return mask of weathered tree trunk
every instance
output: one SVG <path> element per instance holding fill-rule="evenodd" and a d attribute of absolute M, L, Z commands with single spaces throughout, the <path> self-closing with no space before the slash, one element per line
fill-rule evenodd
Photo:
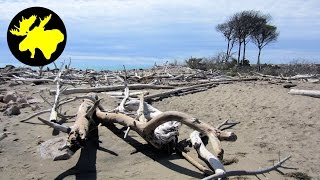
<path fill-rule="evenodd" d="M 68 141 L 70 143 L 69 148 L 74 152 L 78 150 L 81 147 L 85 145 L 85 142 L 88 135 L 89 131 L 90 128 L 94 128 L 98 125 L 93 117 L 93 115 L 96 111 L 97 107 L 99 106 L 99 102 L 98 97 L 94 94 L 92 94 L 90 98 L 86 99 L 84 99 L 78 110 L 75 122 L 73 126 L 72 125 L 71 130 L 69 134 Z"/>
<path fill-rule="evenodd" d="M 239 40 L 239 46 L 238 53 L 237 64 L 240 65 L 240 61 L 241 51 L 241 43 L 242 45 L 241 40 Z"/>
<path fill-rule="evenodd" d="M 227 46 L 226 57 L 225 62 L 227 62 L 229 58 L 230 54 L 229 56 L 229 51 L 231 39 L 227 39 L 228 42 Z"/>
<path fill-rule="evenodd" d="M 257 65 L 258 71 L 261 71 L 260 56 L 261 54 L 261 48 L 259 48 L 258 56 Z"/>
<path fill-rule="evenodd" d="M 235 41 L 234 40 L 231 40 L 231 45 L 229 49 L 228 56 L 228 60 L 231 56 L 231 54 Z"/>
<path fill-rule="evenodd" d="M 246 39 L 244 39 L 244 43 L 242 44 L 244 44 L 243 48 L 243 52 L 242 65 L 244 65 L 245 58 L 246 48 Z"/>

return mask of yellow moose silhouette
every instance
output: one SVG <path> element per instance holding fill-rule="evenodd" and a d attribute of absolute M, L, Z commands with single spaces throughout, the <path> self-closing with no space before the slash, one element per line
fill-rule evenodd
<path fill-rule="evenodd" d="M 15 35 L 16 36 L 27 36 L 20 42 L 19 47 L 19 51 L 23 52 L 27 50 L 31 51 L 31 58 L 34 58 L 35 54 L 35 50 L 36 48 L 40 49 L 46 59 L 48 60 L 50 59 L 52 54 L 56 51 L 58 44 L 64 40 L 64 36 L 59 29 L 45 30 L 44 26 L 48 23 L 51 18 L 51 13 L 48 17 L 47 15 L 42 21 L 40 17 L 40 22 L 39 26 L 35 26 L 30 32 L 30 28 L 37 18 L 37 16 L 33 15 L 27 19 L 25 19 L 22 15 L 22 21 L 19 21 L 19 25 L 20 27 L 15 26 L 16 29 L 12 29 L 10 30 L 11 34 Z"/>

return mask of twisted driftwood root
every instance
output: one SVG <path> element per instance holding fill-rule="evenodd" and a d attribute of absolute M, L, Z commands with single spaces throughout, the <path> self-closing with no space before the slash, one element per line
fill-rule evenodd
<path fill-rule="evenodd" d="M 208 124 L 203 122 L 184 113 L 179 112 L 175 111 L 170 111 L 164 112 L 151 119 L 149 122 L 143 123 L 123 114 L 117 113 L 107 113 L 97 110 L 96 115 L 97 119 L 102 122 L 117 123 L 129 127 L 134 130 L 148 142 L 154 145 L 152 138 L 154 130 L 159 126 L 164 123 L 170 121 L 176 121 L 186 125 L 208 136 L 213 147 L 214 153 L 217 156 L 222 159 L 223 153 L 219 139 L 224 140 L 229 140 L 233 141 L 236 137 L 235 133 L 221 131 L 216 129 Z"/>
<path fill-rule="evenodd" d="M 66 126 L 57 124 L 57 123 L 40 119 L 44 123 L 58 130 L 65 132 L 69 134 L 66 144 L 58 149 L 66 153 L 58 153 L 58 157 L 57 160 L 64 159 L 68 159 L 79 149 L 85 146 L 91 131 L 98 127 L 98 124 L 103 123 L 117 123 L 135 131 L 149 143 L 160 150 L 165 145 L 170 142 L 171 138 L 178 135 L 177 130 L 180 124 L 184 124 L 195 130 L 190 136 L 190 140 L 192 144 L 197 151 L 201 159 L 203 159 L 215 173 L 205 178 L 206 179 L 215 179 L 238 175 L 253 175 L 260 174 L 278 169 L 289 157 L 279 162 L 275 165 L 271 167 L 254 171 L 246 171 L 242 170 L 234 171 L 226 171 L 220 161 L 223 157 L 223 150 L 220 141 L 223 140 L 234 141 L 238 138 L 234 133 L 223 130 L 233 126 L 238 123 L 226 121 L 219 125 L 215 128 L 210 125 L 182 112 L 172 111 L 162 112 L 145 103 L 142 94 L 140 101 L 136 100 L 127 102 L 123 101 L 122 108 L 126 110 L 130 109 L 136 111 L 139 116 L 135 119 L 118 111 L 110 113 L 103 111 L 96 94 L 92 94 L 86 96 L 79 108 L 74 125 L 70 128 Z M 178 151 L 190 162 L 206 174 L 212 174 L 212 171 L 201 165 L 181 150 L 180 143 L 176 145 Z M 210 153 L 206 148 L 201 139 L 201 136 L 206 136 L 208 137 L 213 149 L 213 153 Z M 166 131 L 171 128 L 176 129 L 172 131 Z M 159 132 L 159 136 L 155 134 Z"/>

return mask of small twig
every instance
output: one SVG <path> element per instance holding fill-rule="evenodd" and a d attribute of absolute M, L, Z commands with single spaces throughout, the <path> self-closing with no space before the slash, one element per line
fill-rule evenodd
<path fill-rule="evenodd" d="M 3 132 L 5 133 L 1 133 L 0 136 L 0 141 L 9 136 L 6 134 L 10 134 L 7 132 Z"/>
<path fill-rule="evenodd" d="M 124 135 L 124 140 L 126 138 L 131 128 L 129 127 L 128 127 Z"/>
<path fill-rule="evenodd" d="M 229 120 L 227 120 L 217 126 L 216 129 L 223 131 L 224 130 L 229 129 L 236 125 L 240 123 L 241 122 L 229 122 Z M 223 127 L 226 126 L 228 127 Z"/>
<path fill-rule="evenodd" d="M 45 110 L 35 113 L 28 117 L 22 120 L 20 120 L 20 122 L 24 122 L 36 116 L 46 113 L 51 112 L 51 109 L 46 109 L 48 110 Z"/>
<path fill-rule="evenodd" d="M 55 67 L 55 69 L 58 69 L 56 63 L 54 61 L 53 63 Z"/>
<path fill-rule="evenodd" d="M 40 94 L 38 95 L 48 104 L 52 107 L 54 106 L 45 98 Z"/>

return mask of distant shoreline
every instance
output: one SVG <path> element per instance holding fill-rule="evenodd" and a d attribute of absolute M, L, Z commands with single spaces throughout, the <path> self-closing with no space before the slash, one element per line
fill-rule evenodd
<path fill-rule="evenodd" d="M 116 65 L 98 64 L 87 64 L 71 63 L 71 68 L 74 68 L 80 70 L 92 69 L 96 71 L 108 70 L 112 71 L 123 70 L 123 65 L 120 64 Z M 134 69 L 148 69 L 153 67 L 153 65 L 147 64 L 140 64 L 142 65 L 134 64 L 125 64 L 125 66 L 127 70 Z M 0 68 L 3 68 L 9 65 L 11 65 L 17 67 L 22 67 L 34 69 L 38 69 L 38 67 L 34 67 L 26 65 L 15 63 L 12 64 L 8 63 L 0 63 Z M 50 64 L 44 67 L 50 67 L 48 68 L 53 69 L 56 67 L 52 64 Z M 59 63 L 55 64 L 59 67 L 61 64 Z M 68 63 L 67 61 L 66 63 Z"/>

